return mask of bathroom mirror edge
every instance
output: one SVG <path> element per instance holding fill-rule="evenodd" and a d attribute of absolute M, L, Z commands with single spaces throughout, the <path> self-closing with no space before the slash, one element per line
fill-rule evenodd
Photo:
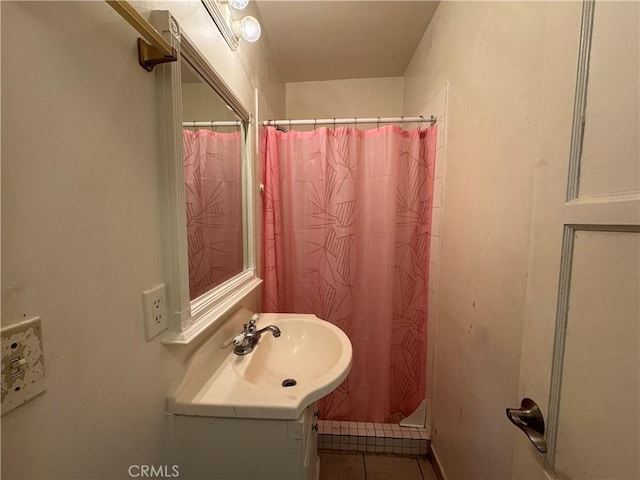
<path fill-rule="evenodd" d="M 239 43 L 238 39 L 233 32 L 231 25 L 232 19 L 230 14 L 228 5 L 222 6 L 218 0 L 202 0 L 202 3 L 214 22 L 216 26 L 231 49 L 232 50 L 237 50 Z"/>
<path fill-rule="evenodd" d="M 258 287 L 262 282 L 255 274 L 253 241 L 250 235 L 245 239 L 245 261 L 242 272 L 198 298 L 190 301 L 187 234 L 185 180 L 183 160 L 182 121 L 182 79 L 180 61 L 156 68 L 160 127 L 164 141 L 161 146 L 163 195 L 163 235 L 169 328 L 162 338 L 162 343 L 172 345 L 186 345 L 216 324 L 244 298 Z M 235 112 L 242 119 L 243 141 L 242 179 L 243 185 L 243 227 L 245 236 L 252 234 L 254 218 L 254 206 L 250 198 L 251 186 L 254 182 L 250 158 L 252 154 L 249 135 L 251 119 L 250 112 L 237 97 L 197 48 L 182 31 L 170 12 L 166 10 L 151 11 L 150 21 L 165 37 L 175 42 L 179 58 L 189 64 L 202 78 Z"/>

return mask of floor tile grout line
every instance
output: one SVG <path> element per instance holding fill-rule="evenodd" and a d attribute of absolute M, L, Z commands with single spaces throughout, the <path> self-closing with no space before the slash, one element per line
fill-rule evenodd
<path fill-rule="evenodd" d="M 418 470 L 420 473 L 421 478 L 422 476 L 422 480 L 426 480 L 424 478 L 424 472 L 422 470 L 422 465 L 420 465 L 420 461 L 416 458 L 416 462 L 418 462 Z"/>
<path fill-rule="evenodd" d="M 361 454 L 362 458 L 363 466 L 364 476 L 364 480 L 368 480 L 367 477 L 366 464 L 365 457 L 364 453 Z"/>
<path fill-rule="evenodd" d="M 422 465 L 418 458 L 416 458 L 416 462 L 418 463 L 419 470 L 421 474 L 422 480 L 430 480 L 425 476 L 425 472 L 423 470 Z"/>

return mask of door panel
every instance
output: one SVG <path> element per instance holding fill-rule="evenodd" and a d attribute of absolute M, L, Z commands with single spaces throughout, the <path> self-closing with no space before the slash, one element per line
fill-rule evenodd
<path fill-rule="evenodd" d="M 638 407 L 640 403 L 640 371 L 638 357 L 640 338 L 640 306 L 638 300 L 640 289 L 640 232 L 578 230 L 573 232 L 574 241 L 565 344 L 555 457 L 555 471 L 559 478 L 640 479 L 638 426 L 640 422 Z"/>

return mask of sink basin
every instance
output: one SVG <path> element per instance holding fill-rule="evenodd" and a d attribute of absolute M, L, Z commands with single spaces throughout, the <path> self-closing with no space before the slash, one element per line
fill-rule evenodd
<path fill-rule="evenodd" d="M 188 368 L 184 378 L 169 395 L 168 408 L 171 413 L 192 415 L 255 418 L 297 419 L 307 406 L 331 392 L 341 383 L 350 371 L 352 358 L 352 348 L 348 337 L 337 327 L 312 315 L 302 314 L 263 314 L 256 325 L 258 329 L 268 325 L 276 325 L 282 332 L 280 337 L 276 338 L 268 331 L 263 333 L 253 352 L 243 356 L 236 355 L 228 348 L 228 355 L 218 368 L 203 374 L 206 364 L 199 362 Z"/>
<path fill-rule="evenodd" d="M 245 356 L 235 356 L 231 362 L 237 375 L 254 385 L 277 388 L 281 388 L 283 380 L 295 380 L 296 384 L 302 386 L 316 384 L 338 367 L 343 355 L 343 349 L 346 337 L 340 329 L 311 315 L 310 318 L 299 317 L 275 319 L 273 324 L 278 326 L 282 333 L 277 339 L 269 332 L 263 333 L 259 342 L 253 352 Z M 330 381 L 330 377 L 323 380 Z"/>

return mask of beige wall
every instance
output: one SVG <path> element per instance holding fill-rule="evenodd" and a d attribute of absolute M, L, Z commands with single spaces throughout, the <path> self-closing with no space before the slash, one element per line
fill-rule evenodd
<path fill-rule="evenodd" d="M 546 4 L 510 2 L 442 2 L 413 58 L 404 78 L 404 115 L 410 115 L 420 112 L 447 83 L 446 122 L 439 122 L 439 135 L 447 136 L 439 249 L 440 270 L 437 305 L 430 305 L 437 326 L 433 384 L 433 447 L 447 478 L 510 478 L 514 435 L 520 434 L 506 419 L 503 408 L 519 404 L 518 385 L 522 324 L 525 302 L 533 167 L 536 159 L 537 124 L 543 113 L 539 111 L 543 44 L 539 39 L 545 25 Z"/>
<path fill-rule="evenodd" d="M 391 77 L 387 78 L 371 78 L 325 81 L 290 83 L 286 85 L 286 118 L 297 119 L 400 116 L 402 108 L 402 95 L 403 81 L 402 77 Z M 296 127 L 299 131 L 304 128 Z"/>
<path fill-rule="evenodd" d="M 38 315 L 42 318 L 47 389 L 43 394 L 2 417 L 2 478 L 92 479 L 125 478 L 130 464 L 162 464 L 164 459 L 165 397 L 194 347 L 166 347 L 158 337 L 147 343 L 144 338 L 141 292 L 164 281 L 162 250 L 161 198 L 155 78 L 138 66 L 135 44 L 138 34 L 104 2 L 30 3 L 1 2 L 2 40 L 2 326 Z M 263 104 L 281 116 L 284 111 L 284 88 L 265 64 L 269 62 L 268 44 L 263 42 L 231 53 L 198 0 L 163 4 L 162 8 L 176 9 L 182 27 L 196 43 L 211 40 L 201 48 L 250 111 L 254 110 L 254 86 L 262 89 Z M 154 5 L 137 2 L 137 6 L 146 14 Z M 248 308 L 258 307 L 255 295 L 246 302 Z"/>

